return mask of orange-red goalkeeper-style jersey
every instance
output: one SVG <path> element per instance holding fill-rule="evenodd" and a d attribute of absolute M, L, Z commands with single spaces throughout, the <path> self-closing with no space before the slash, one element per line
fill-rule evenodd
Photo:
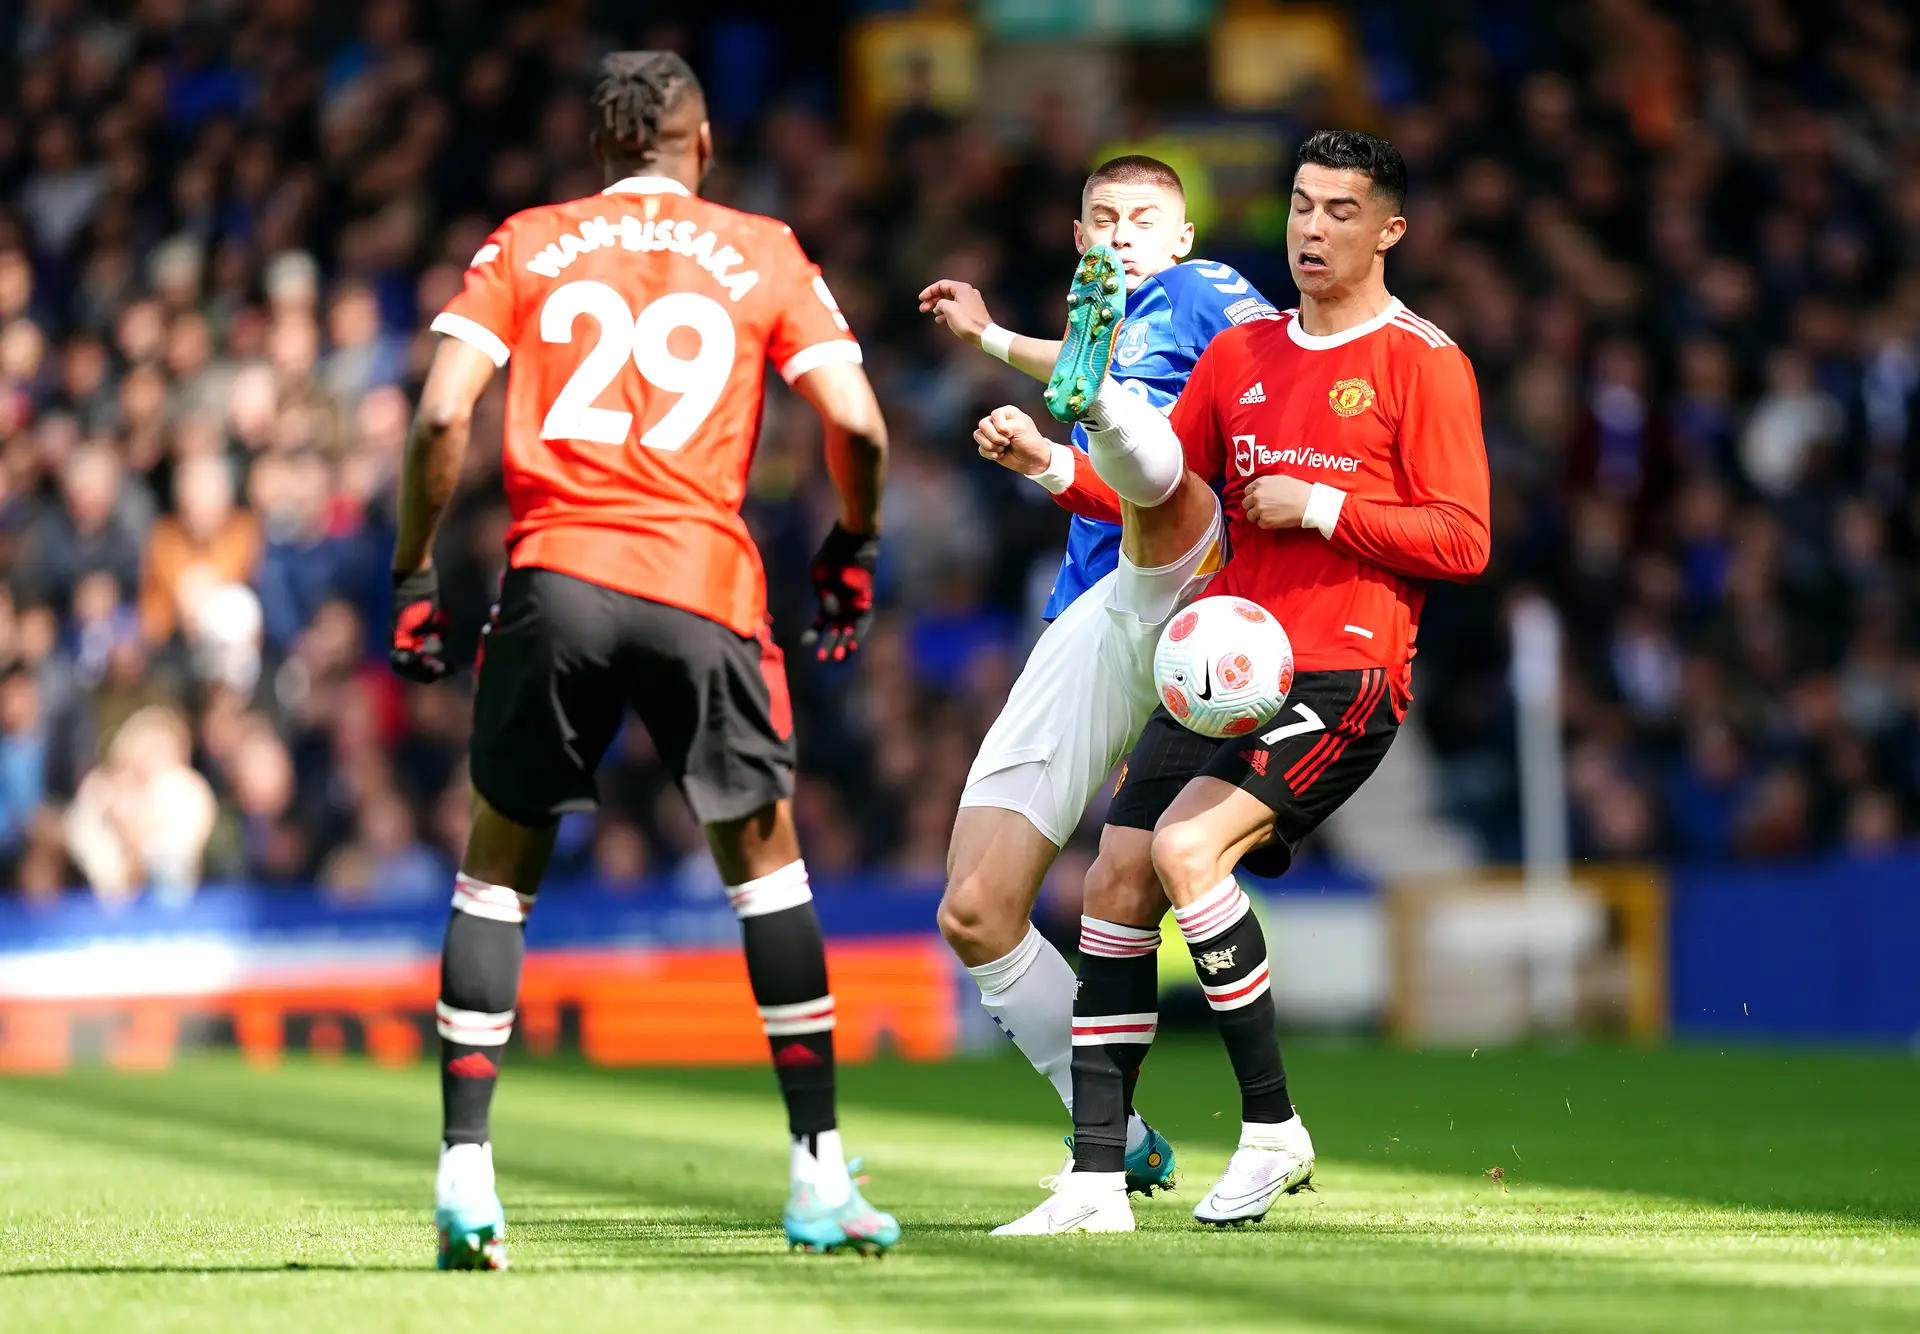
<path fill-rule="evenodd" d="M 1290 635 L 1298 671 L 1385 668 L 1400 712 L 1410 699 L 1410 666 L 1428 579 L 1468 580 L 1483 571 L 1490 553 L 1489 479 L 1476 382 L 1466 356 L 1443 331 L 1406 310 L 1396 298 L 1378 317 L 1340 334 L 1314 337 L 1301 329 L 1297 312 L 1223 330 L 1202 355 L 1169 417 L 1193 472 L 1220 487 L 1229 530 L 1231 558 L 1207 592 L 1247 597 L 1274 612 Z M 1273 473 L 1318 484 L 1308 505 L 1307 528 L 1263 530 L 1248 520 L 1241 501 L 1252 480 Z M 1068 509 L 1094 517 L 1118 519 L 1118 502 L 1081 454 L 1071 486 L 1057 498 Z"/>
<path fill-rule="evenodd" d="M 463 289 L 434 320 L 432 329 L 472 344 L 509 369 L 503 474 L 513 522 L 507 536 L 511 565 L 542 567 L 694 612 L 752 637 L 765 621 L 765 584 L 760 558 L 739 512 L 759 427 L 765 365 L 770 359 L 787 382 L 828 361 L 860 361 L 860 348 L 819 273 L 784 223 L 701 200 L 671 179 L 636 176 L 597 195 L 520 212 L 498 227 L 471 262 Z"/>

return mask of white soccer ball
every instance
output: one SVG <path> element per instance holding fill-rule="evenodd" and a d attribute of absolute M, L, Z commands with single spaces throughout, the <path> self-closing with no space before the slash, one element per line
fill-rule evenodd
<path fill-rule="evenodd" d="M 1236 737 L 1251 731 L 1275 716 L 1283 706 L 1293 683 L 1294 659 L 1289 637 L 1276 618 L 1257 604 L 1241 597 L 1222 595 L 1201 598 L 1177 614 L 1162 633 L 1154 655 L 1155 682 L 1161 702 L 1175 719 L 1198 734 L 1214 738 Z"/>

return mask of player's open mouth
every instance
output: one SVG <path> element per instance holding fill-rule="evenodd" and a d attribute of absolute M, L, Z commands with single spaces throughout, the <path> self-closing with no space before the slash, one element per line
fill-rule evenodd
<path fill-rule="evenodd" d="M 1324 270 L 1327 266 L 1325 258 L 1313 253 L 1304 251 L 1299 253 L 1296 260 L 1296 267 L 1305 270 Z"/>

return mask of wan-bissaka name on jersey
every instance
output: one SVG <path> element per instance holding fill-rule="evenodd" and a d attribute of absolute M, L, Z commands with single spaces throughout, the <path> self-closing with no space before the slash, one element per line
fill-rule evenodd
<path fill-rule="evenodd" d="M 770 360 L 789 382 L 830 361 L 859 362 L 861 351 L 824 281 L 784 223 L 700 200 L 670 178 L 640 177 L 619 182 L 601 195 L 527 210 L 505 221 L 475 256 L 464 285 L 431 327 L 478 347 L 509 372 L 503 467 L 512 523 L 506 539 L 512 565 L 548 569 L 694 612 L 751 638 L 766 617 L 761 560 L 739 511 L 759 430 L 765 364 Z"/>

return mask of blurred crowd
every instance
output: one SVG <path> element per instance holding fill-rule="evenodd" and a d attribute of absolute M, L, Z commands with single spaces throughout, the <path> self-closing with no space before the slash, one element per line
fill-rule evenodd
<path fill-rule="evenodd" d="M 1423 627 L 1423 721 L 1448 758 L 1445 798 L 1480 826 L 1496 856 L 1516 853 L 1502 607 L 1518 585 L 1550 593 L 1566 618 L 1570 785 L 1578 852 L 1603 858 L 1777 859 L 1838 849 L 1877 856 L 1909 839 L 1920 811 L 1920 648 L 1913 613 L 1920 565 L 1920 39 L 1912 7 L 1875 0 L 1654 4 L 1646 0 L 1596 0 L 1579 6 L 1474 5 L 1478 25 L 1449 30 L 1461 7 L 1373 6 L 1365 30 L 1375 66 L 1398 85 L 1388 123 L 1415 167 L 1409 233 L 1389 269 L 1393 288 L 1470 351 L 1480 380 L 1495 487 L 1496 572 L 1478 588 L 1436 591 Z"/>
<path fill-rule="evenodd" d="M 970 423 L 999 402 L 1038 404 L 1034 386 L 925 323 L 912 298 L 935 275 L 978 282 L 1003 325 L 1055 326 L 1081 179 L 1119 126 L 1089 124 L 1057 90 L 971 120 L 910 106 L 863 157 L 842 136 L 834 42 L 799 43 L 779 25 L 625 27 L 587 7 L 423 0 L 90 3 L 32 0 L 0 9 L 0 565 L 0 863 L 22 892 L 185 893 L 200 879 L 322 884 L 344 898 L 441 897 L 466 829 L 467 682 L 407 688 L 383 664 L 394 479 L 433 336 L 422 332 L 492 225 L 522 206 L 597 191 L 581 76 L 610 44 L 677 44 L 708 74 L 722 156 L 708 194 L 791 222 L 859 332 L 894 435 L 880 630 L 853 666 L 790 661 L 804 761 L 797 809 L 809 862 L 824 875 L 870 868 L 936 883 L 959 785 L 1018 667 L 1063 543 L 1064 517 L 1039 490 L 971 456 Z M 1501 856 L 1518 850 L 1503 608 L 1517 588 L 1542 588 L 1566 615 L 1570 786 L 1582 854 L 1625 858 L 1760 857 L 1895 847 L 1920 825 L 1920 660 L 1909 615 L 1920 535 L 1920 89 L 1914 20 L 1896 3 L 1378 3 L 1354 8 L 1373 98 L 1414 171 L 1409 234 L 1389 265 L 1390 287 L 1469 350 L 1480 378 L 1495 485 L 1495 567 L 1478 586 L 1435 591 L 1420 639 L 1419 715 L 1443 758 L 1444 804 Z M 628 728 L 603 769 L 603 811 L 564 822 L 554 872 L 630 885 L 653 873 L 712 880 L 702 838 L 638 727 Z M 805 561 L 834 513 L 812 414 L 775 385 L 749 490 L 780 639 L 789 644 L 811 614 Z M 469 662 L 503 560 L 499 383 L 481 405 L 465 482 L 438 549 L 459 659 Z M 1279 254 L 1202 239 L 1201 252 L 1242 265 L 1279 305 L 1291 303 Z M 1077 885 L 1096 811 L 1055 878 Z"/>

